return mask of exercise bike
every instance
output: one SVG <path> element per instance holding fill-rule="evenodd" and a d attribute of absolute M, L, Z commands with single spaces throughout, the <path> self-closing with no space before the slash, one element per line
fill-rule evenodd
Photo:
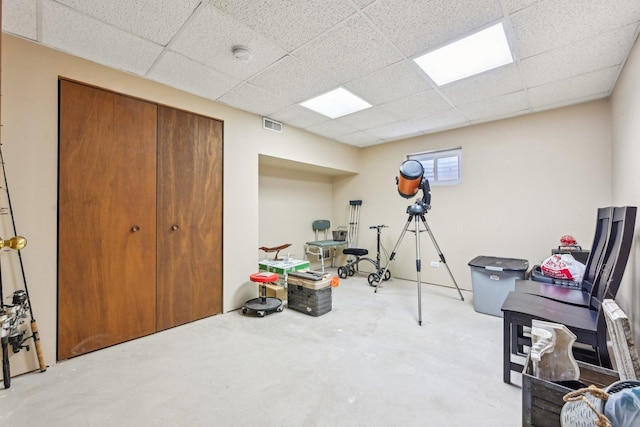
<path fill-rule="evenodd" d="M 377 225 L 375 226 L 370 226 L 369 229 L 377 229 L 377 255 L 375 260 L 365 257 L 368 253 L 368 249 L 358 248 L 347 248 L 343 250 L 343 254 L 355 257 L 355 258 L 348 259 L 347 264 L 338 268 L 337 272 L 339 277 L 344 279 L 355 274 L 359 263 L 362 261 L 366 261 L 371 263 L 375 267 L 376 271 L 368 275 L 367 279 L 370 286 L 376 286 L 377 283 L 384 272 L 384 276 L 382 279 L 386 281 L 390 279 L 391 275 L 389 269 L 385 273 L 380 262 L 381 258 L 380 253 L 382 248 L 380 239 L 381 235 L 381 229 L 388 227 L 385 225 Z"/>

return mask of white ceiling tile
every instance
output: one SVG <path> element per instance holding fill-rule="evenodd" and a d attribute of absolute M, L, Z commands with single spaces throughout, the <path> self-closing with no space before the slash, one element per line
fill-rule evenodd
<path fill-rule="evenodd" d="M 609 96 L 609 92 L 603 92 L 601 93 L 597 93 L 590 95 L 582 97 L 577 98 L 567 99 L 552 104 L 537 106 L 532 109 L 532 112 L 537 112 L 544 111 L 561 108 L 577 104 L 584 103 L 595 100 L 606 98 Z"/>
<path fill-rule="evenodd" d="M 414 118 L 406 121 L 406 124 L 411 130 L 425 132 L 450 128 L 456 126 L 466 126 L 470 122 L 457 111 L 452 109 L 424 116 Z"/>
<path fill-rule="evenodd" d="M 276 0 L 256 2 L 255 0 L 207 0 L 213 5 L 226 13 L 243 24 L 266 36 L 289 52 L 324 32 L 356 12 L 349 2 L 342 0 L 314 0 L 298 1 Z"/>
<path fill-rule="evenodd" d="M 411 135 L 415 134 L 415 126 L 413 126 L 401 121 L 367 130 L 367 133 L 373 136 L 383 140 L 388 141 L 407 137 L 407 135 Z"/>
<path fill-rule="evenodd" d="M 171 49 L 197 61 L 237 78 L 246 79 L 285 56 L 286 52 L 272 43 L 262 36 L 214 8 L 203 3 L 198 9 L 183 31 L 179 34 L 171 45 Z M 253 52 L 253 58 L 249 61 L 239 61 L 232 55 L 232 48 L 237 45 L 245 45 Z"/>
<path fill-rule="evenodd" d="M 353 133 L 337 137 L 336 139 L 341 142 L 359 147 L 363 147 L 382 143 L 384 141 L 365 132 L 359 131 Z"/>
<path fill-rule="evenodd" d="M 284 100 L 277 98 L 271 94 L 261 89 L 251 85 L 244 83 L 235 87 L 218 99 L 221 102 L 236 108 L 248 111 L 263 116 L 269 116 L 274 112 L 279 111 L 287 107 L 290 103 Z"/>
<path fill-rule="evenodd" d="M 529 94 L 531 103 L 534 108 L 561 103 L 568 100 L 592 96 L 592 95 L 604 93 L 608 94 L 612 90 L 619 72 L 619 67 L 611 67 L 606 69 L 564 80 L 529 89 Z"/>
<path fill-rule="evenodd" d="M 86 16 L 79 14 L 75 11 L 57 3 L 47 1 L 43 3 L 42 20 L 42 42 L 47 45 L 104 65 L 142 75 L 146 73 L 162 51 L 162 47 L 154 43 L 142 39 Z"/>
<path fill-rule="evenodd" d="M 341 117 L 337 120 L 359 130 L 363 130 L 383 125 L 397 121 L 397 118 L 385 110 L 380 107 L 372 107 L 358 112 Z"/>
<path fill-rule="evenodd" d="M 637 32 L 638 24 L 628 25 L 598 36 L 589 38 L 570 45 L 521 60 L 520 68 L 525 86 L 530 87 L 537 86 L 557 80 L 561 80 L 612 66 L 622 64 L 628 52 L 628 48 L 633 42 Z"/>
<path fill-rule="evenodd" d="M 527 94 L 525 90 L 504 95 L 491 99 L 469 104 L 459 108 L 460 113 L 468 119 L 472 121 L 484 120 L 488 118 L 501 117 L 512 112 L 516 112 L 520 114 L 529 111 L 529 102 Z"/>
<path fill-rule="evenodd" d="M 6 32 L 37 41 L 37 17 L 36 0 L 12 0 L 2 2 L 2 30 Z"/>
<path fill-rule="evenodd" d="M 528 110 L 515 111 L 511 111 L 501 114 L 479 118 L 475 120 L 471 120 L 469 124 L 478 124 L 511 118 L 519 116 L 530 113 L 534 111 L 533 109 L 526 109 Z"/>
<path fill-rule="evenodd" d="M 147 76 L 151 79 L 182 90 L 207 98 L 215 100 L 240 83 L 240 80 L 232 78 L 226 75 L 173 52 L 167 50 L 158 62 Z"/>
<path fill-rule="evenodd" d="M 268 117 L 275 119 L 274 120 L 282 122 L 298 128 L 305 128 L 329 120 L 326 116 L 319 114 L 299 105 L 295 104 L 285 108 L 272 114 Z"/>
<path fill-rule="evenodd" d="M 375 144 L 477 123 L 608 97 L 640 29 L 640 0 L 336 0 L 4 0 L 3 30 L 101 64 L 134 73 L 222 103 L 357 146 Z M 437 88 L 410 58 L 492 24 L 505 18 L 507 35 L 517 57 L 517 63 Z M 340 85 L 374 105 L 367 110 L 331 120 L 296 104 Z M 241 62 L 230 52 L 235 45 L 246 45 L 254 53 L 251 61 Z"/>
<path fill-rule="evenodd" d="M 325 76 L 294 57 L 288 55 L 276 63 L 257 75 L 251 78 L 248 82 L 284 99 L 287 99 L 293 102 L 301 102 L 318 95 L 326 92 L 339 86 L 337 82 Z"/>
<path fill-rule="evenodd" d="M 405 56 L 410 57 L 424 52 L 445 43 L 462 37 L 473 31 L 502 17 L 503 13 L 499 1 L 493 0 L 460 1 L 442 0 L 380 0 L 366 9 L 365 13 L 402 52 Z"/>
<path fill-rule="evenodd" d="M 372 3 L 376 1 L 377 0 L 351 0 L 361 9 L 362 9 L 366 7 Z"/>
<path fill-rule="evenodd" d="M 379 34 L 372 28 L 364 18 L 359 15 L 349 19 L 296 51 L 295 55 L 320 70 L 325 70 L 328 74 L 341 83 L 345 83 L 354 79 L 390 65 L 402 59 L 401 55 Z"/>
<path fill-rule="evenodd" d="M 513 13 L 520 10 L 530 6 L 542 0 L 504 0 L 505 6 L 508 13 Z"/>
<path fill-rule="evenodd" d="M 179 1 L 171 0 L 111 0 L 107 1 L 101 0 L 55 0 L 58 2 L 78 10 L 82 13 L 126 31 L 159 44 L 166 46 L 190 16 L 199 4 L 201 0 L 183 0 Z"/>
<path fill-rule="evenodd" d="M 550 50 L 561 47 L 640 20 L 640 0 L 600 0 L 596 1 L 574 0 L 545 0 L 517 12 L 510 17 L 520 58 L 523 59 Z"/>
<path fill-rule="evenodd" d="M 430 90 L 408 97 L 399 99 L 382 105 L 381 107 L 400 119 L 407 119 L 451 108 L 451 105 L 445 100 L 434 90 Z"/>
<path fill-rule="evenodd" d="M 443 96 L 457 106 L 479 101 L 485 99 L 490 99 L 508 93 L 516 92 L 523 89 L 523 85 L 516 64 L 511 64 L 495 69 L 461 80 L 443 86 L 439 89 Z"/>
<path fill-rule="evenodd" d="M 425 78 L 421 77 L 414 68 L 404 60 L 347 83 L 345 87 L 357 94 L 371 103 L 378 104 L 382 104 L 400 98 L 408 96 L 431 89 L 430 85 Z"/>
<path fill-rule="evenodd" d="M 319 123 L 306 128 L 310 132 L 325 136 L 329 138 L 335 138 L 344 135 L 353 133 L 358 130 L 345 124 L 335 120 L 330 120 L 323 122 Z"/>

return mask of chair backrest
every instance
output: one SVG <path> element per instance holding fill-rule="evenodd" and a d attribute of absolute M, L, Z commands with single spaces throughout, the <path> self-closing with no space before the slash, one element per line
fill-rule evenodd
<path fill-rule="evenodd" d="M 323 231 L 324 233 L 324 240 L 327 240 L 328 232 L 329 228 L 330 230 L 331 225 L 329 220 L 316 220 L 312 222 L 312 227 L 315 233 L 315 239 L 319 241 L 319 231 Z"/>
<path fill-rule="evenodd" d="M 601 269 L 591 294 L 591 308 L 600 309 L 601 302 L 606 298 L 615 299 L 618 290 L 624 273 L 629 256 L 633 239 L 637 207 L 631 206 L 614 208 L 610 234 Z"/>
<path fill-rule="evenodd" d="M 597 212 L 597 220 L 595 233 L 591 250 L 588 257 L 583 278 L 583 284 L 582 289 L 590 293 L 593 285 L 597 280 L 597 275 L 601 268 L 606 247 L 609 239 L 611 222 L 613 215 L 614 208 L 610 206 L 609 207 L 599 208 Z"/>

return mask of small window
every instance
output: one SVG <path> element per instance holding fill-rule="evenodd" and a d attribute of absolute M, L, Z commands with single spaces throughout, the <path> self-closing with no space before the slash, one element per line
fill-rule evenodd
<path fill-rule="evenodd" d="M 407 160 L 411 159 L 420 161 L 424 168 L 424 176 L 428 179 L 431 186 L 446 185 L 455 185 L 461 183 L 461 166 L 462 148 L 458 148 L 445 150 L 422 152 L 406 155 Z"/>

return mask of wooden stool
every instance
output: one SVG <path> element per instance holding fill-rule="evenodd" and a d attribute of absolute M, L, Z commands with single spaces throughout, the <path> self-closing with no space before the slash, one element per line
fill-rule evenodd
<path fill-rule="evenodd" d="M 275 273 L 265 272 L 250 274 L 250 281 L 261 284 L 260 287 L 260 296 L 247 301 L 242 309 L 242 314 L 247 314 L 249 310 L 254 310 L 259 317 L 263 317 L 268 313 L 276 311 L 280 313 L 283 309 L 282 299 L 266 296 L 266 283 L 273 283 L 277 281 L 279 276 Z"/>

